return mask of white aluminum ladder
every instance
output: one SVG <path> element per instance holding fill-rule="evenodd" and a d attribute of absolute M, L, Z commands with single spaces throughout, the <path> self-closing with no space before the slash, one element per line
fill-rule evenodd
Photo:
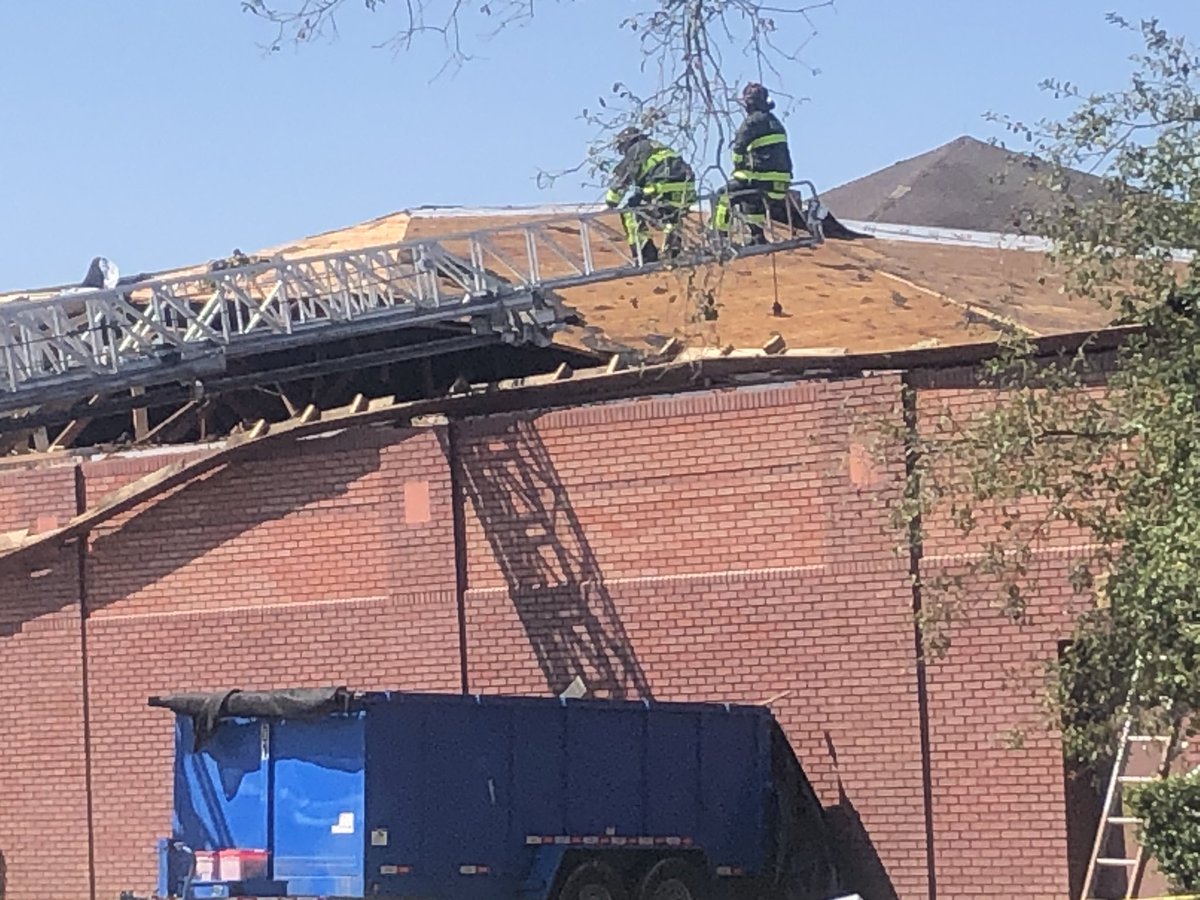
<path fill-rule="evenodd" d="M 554 290 L 623 278 L 664 267 L 644 264 L 639 251 L 630 250 L 618 212 L 599 211 L 551 217 L 459 234 L 292 259 L 279 257 L 265 262 L 147 279 L 111 289 L 73 289 L 45 299 L 18 299 L 0 304 L 0 417 L 43 404 L 160 384 L 183 383 L 225 370 L 225 360 L 413 326 L 456 322 L 469 324 L 473 333 L 498 335 L 503 342 L 545 344 L 561 323 L 557 305 L 547 301 Z M 736 247 L 704 230 L 704 215 L 685 219 L 698 233 L 681 265 L 816 246 L 823 241 L 820 202 L 810 182 L 799 182 L 810 190 L 813 198 L 796 206 L 804 220 L 764 246 Z"/>
<path fill-rule="evenodd" d="M 1125 898 L 1135 898 L 1148 860 L 1144 845 L 1138 840 L 1136 852 L 1131 856 L 1127 846 L 1122 855 L 1108 855 L 1110 840 L 1117 831 L 1128 826 L 1139 826 L 1144 823 L 1141 819 L 1126 814 L 1122 801 L 1122 786 L 1157 782 L 1168 775 L 1173 760 L 1182 746 L 1180 739 L 1180 727 L 1177 723 L 1167 735 L 1134 735 L 1135 719 L 1132 714 L 1126 718 L 1119 736 L 1117 751 L 1107 788 L 1085 879 L 1080 896 L 1081 900 L 1099 900 L 1094 895 L 1101 871 L 1114 869 L 1126 871 L 1126 883 Z M 1130 775 L 1125 772 L 1130 755 L 1130 747 L 1137 745 L 1158 745 L 1162 748 L 1155 775 Z"/>

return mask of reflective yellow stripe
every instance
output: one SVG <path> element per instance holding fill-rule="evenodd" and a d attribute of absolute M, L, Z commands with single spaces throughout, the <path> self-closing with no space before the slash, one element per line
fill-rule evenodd
<path fill-rule="evenodd" d="M 663 148 L 651 154 L 643 165 L 640 175 L 644 176 L 660 163 L 678 156 L 675 152 L 667 148 Z"/>
<path fill-rule="evenodd" d="M 731 206 L 728 195 L 721 195 L 718 199 L 713 218 L 713 226 L 718 231 L 728 231 L 730 224 Z"/>
<path fill-rule="evenodd" d="M 623 223 L 628 243 L 632 246 L 642 246 L 649 237 L 648 231 L 641 219 L 633 211 L 627 210 L 620 215 Z"/>
<path fill-rule="evenodd" d="M 768 171 L 736 170 L 733 174 L 733 178 L 751 182 L 791 183 L 792 173 L 788 172 Z"/>
<path fill-rule="evenodd" d="M 611 189 L 606 192 L 606 202 L 616 205 L 620 202 L 623 196 L 623 193 Z"/>
<path fill-rule="evenodd" d="M 779 133 L 769 134 L 752 140 L 747 146 L 747 151 L 752 151 L 763 147 L 775 145 L 787 142 L 787 137 L 785 133 Z"/>
<path fill-rule="evenodd" d="M 651 195 L 656 195 L 672 193 L 694 193 L 694 185 L 690 182 L 654 182 L 647 185 L 642 189 L 644 194 Z"/>
<path fill-rule="evenodd" d="M 732 154 L 732 160 L 735 166 L 740 165 L 745 162 L 746 154 L 741 152 L 734 151 Z"/>

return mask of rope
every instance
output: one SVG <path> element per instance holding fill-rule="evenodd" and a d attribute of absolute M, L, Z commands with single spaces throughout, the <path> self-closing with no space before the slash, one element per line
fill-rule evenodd
<path fill-rule="evenodd" d="M 776 308 L 781 308 L 782 306 L 779 300 L 779 285 L 777 271 L 777 262 L 775 253 L 770 253 L 769 256 L 771 261 L 773 289 L 773 300 Z"/>

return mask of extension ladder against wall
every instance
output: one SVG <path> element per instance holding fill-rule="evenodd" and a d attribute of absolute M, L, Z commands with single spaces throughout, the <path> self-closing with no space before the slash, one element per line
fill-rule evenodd
<path fill-rule="evenodd" d="M 1136 717 L 1129 715 L 1124 722 L 1119 738 L 1117 752 L 1107 787 L 1096 835 L 1080 900 L 1099 900 L 1095 893 L 1103 871 L 1109 870 L 1126 870 L 1125 898 L 1133 898 L 1137 895 L 1148 860 L 1144 845 L 1138 840 L 1136 850 L 1131 853 L 1127 841 L 1119 842 L 1117 849 L 1112 847 L 1114 836 L 1125 836 L 1125 828 L 1143 825 L 1142 819 L 1127 814 L 1123 801 L 1123 787 L 1159 781 L 1167 776 L 1173 761 L 1184 745 L 1180 738 L 1181 729 L 1178 723 L 1166 735 L 1142 735 L 1134 733 Z M 1161 748 L 1154 775 L 1135 775 L 1128 772 L 1132 748 L 1149 746 Z"/>

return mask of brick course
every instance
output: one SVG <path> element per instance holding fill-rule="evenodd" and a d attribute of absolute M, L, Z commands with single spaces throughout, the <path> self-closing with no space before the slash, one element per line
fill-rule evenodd
<path fill-rule="evenodd" d="M 39 553 L 21 563 L 0 561 L 0 684 L 0 722 L 4 722 L 0 759 L 0 859 L 8 898 L 39 897 L 48 900 L 78 900 L 88 894 L 87 823 L 78 592 L 78 554 L 74 548 Z"/>

